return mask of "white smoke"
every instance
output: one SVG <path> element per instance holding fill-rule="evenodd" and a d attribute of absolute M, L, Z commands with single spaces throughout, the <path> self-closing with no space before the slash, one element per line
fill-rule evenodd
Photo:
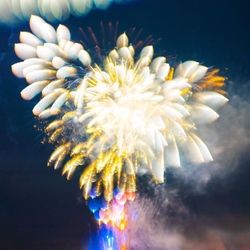
<path fill-rule="evenodd" d="M 214 158 L 214 162 L 200 166 L 187 165 L 182 169 L 171 169 L 172 178 L 176 184 L 174 188 L 168 181 L 167 176 L 165 186 L 150 188 L 153 194 L 149 194 L 149 198 L 139 198 L 130 206 L 129 211 L 138 211 L 138 216 L 136 220 L 129 225 L 130 249 L 174 250 L 250 250 L 250 220 L 248 216 L 243 214 L 236 215 L 229 210 L 226 212 L 221 212 L 219 208 L 218 214 L 214 213 L 217 204 L 211 204 L 211 215 L 207 212 L 199 215 L 187 207 L 182 201 L 186 199 L 190 196 L 201 195 L 207 195 L 209 191 L 208 187 L 213 183 L 218 182 L 223 182 L 225 189 L 228 182 L 228 178 L 238 172 L 243 171 L 247 164 L 243 162 L 247 160 L 247 154 L 249 148 L 250 122 L 249 115 L 250 103 L 238 95 L 229 97 L 230 101 L 227 105 L 220 110 L 221 116 L 217 122 L 200 131 L 200 136 L 208 144 Z M 187 186 L 189 190 L 184 190 Z"/>

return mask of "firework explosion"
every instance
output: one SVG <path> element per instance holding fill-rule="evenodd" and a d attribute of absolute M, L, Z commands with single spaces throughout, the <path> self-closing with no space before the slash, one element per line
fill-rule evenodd
<path fill-rule="evenodd" d="M 29 19 L 32 14 L 37 14 L 45 18 L 50 21 L 61 20 L 67 19 L 70 15 L 79 16 L 87 15 L 92 9 L 97 9 L 104 10 L 108 8 L 111 4 L 116 3 L 122 4 L 127 3 L 133 0 L 1 0 L 0 17 L 0 23 L 12 24 Z"/>
<path fill-rule="evenodd" d="M 218 70 L 205 67 L 194 61 L 187 61 L 175 67 L 170 66 L 166 61 L 166 57 L 154 57 L 154 46 L 145 46 L 140 52 L 136 51 L 125 33 L 119 36 L 116 42 L 116 47 L 105 56 L 101 65 L 95 64 L 83 44 L 77 43 L 70 40 L 70 31 L 63 25 L 59 25 L 56 30 L 37 15 L 30 18 L 30 26 L 33 33 L 25 32 L 20 33 L 20 43 L 15 45 L 15 52 L 23 61 L 12 65 L 12 71 L 18 77 L 24 77 L 29 84 L 21 93 L 23 99 L 30 100 L 41 93 L 42 99 L 35 105 L 33 112 L 38 118 L 48 120 L 45 130 L 50 142 L 57 146 L 48 161 L 48 166 L 52 166 L 56 169 L 63 168 L 62 172 L 69 180 L 77 168 L 81 169 L 80 184 L 85 199 L 90 198 L 89 207 L 98 221 L 120 230 L 124 231 L 128 220 L 126 212 L 126 202 L 135 200 L 136 184 L 136 175 L 144 173 L 149 171 L 156 183 L 164 183 L 164 173 L 166 166 L 180 167 L 183 158 L 195 163 L 201 163 L 211 161 L 212 157 L 204 142 L 196 133 L 199 126 L 215 121 L 219 116 L 214 110 L 229 101 L 223 95 L 224 78 L 217 75 Z"/>

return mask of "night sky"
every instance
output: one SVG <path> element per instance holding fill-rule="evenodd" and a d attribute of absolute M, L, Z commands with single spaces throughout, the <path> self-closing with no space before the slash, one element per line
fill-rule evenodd
<path fill-rule="evenodd" d="M 157 187 L 152 184 L 147 177 L 140 177 L 138 181 L 142 196 L 137 202 L 141 216 L 132 231 L 131 249 L 174 250 L 250 250 L 250 200 L 249 129 L 250 125 L 249 116 L 250 50 L 250 27 L 249 6 L 247 0 L 213 0 L 209 1 L 191 0 L 170 1 L 166 0 L 142 0 L 126 5 L 114 5 L 105 11 L 93 11 L 85 17 L 78 18 L 72 17 L 64 22 L 69 28 L 75 41 L 82 40 L 78 28 L 90 26 L 97 31 L 101 20 L 105 23 L 119 21 L 119 31 L 123 32 L 131 27 L 142 28 L 145 36 L 152 35 L 157 41 L 155 49 L 158 54 L 170 55 L 175 61 L 196 60 L 207 66 L 211 66 L 221 69 L 221 75 L 228 77 L 226 89 L 230 102 L 219 111 L 221 117 L 216 123 L 200 131 L 214 156 L 214 163 L 198 166 L 185 165 L 183 169 L 168 169 L 166 175 L 167 182 Z M 81 195 L 79 188 L 77 174 L 70 182 L 61 176 L 61 172 L 46 167 L 47 160 L 54 147 L 41 143 L 44 134 L 33 127 L 38 124 L 31 111 L 36 100 L 28 102 L 21 99 L 20 92 L 26 85 L 25 79 L 15 79 L 10 70 L 11 65 L 20 60 L 14 55 L 13 47 L 21 30 L 28 30 L 28 23 L 14 27 L 0 26 L 0 143 L 0 249 L 7 250 L 80 250 L 85 249 L 88 236 L 96 227 L 94 219 Z"/>

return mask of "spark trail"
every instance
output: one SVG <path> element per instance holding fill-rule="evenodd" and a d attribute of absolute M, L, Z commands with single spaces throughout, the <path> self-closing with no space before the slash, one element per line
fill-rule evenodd
<path fill-rule="evenodd" d="M 214 121 L 220 116 L 214 111 L 228 101 L 224 96 L 225 92 L 221 89 L 224 85 L 225 78 L 217 75 L 218 69 L 210 69 L 194 61 L 187 61 L 174 67 L 168 64 L 165 57 L 154 57 L 154 46 L 146 46 L 140 51 L 135 50 L 125 33 L 121 34 L 116 41 L 116 47 L 103 56 L 103 62 L 100 66 L 94 63 L 83 44 L 73 42 L 68 28 L 60 24 L 56 30 L 37 15 L 30 18 L 30 26 L 33 33 L 25 32 L 20 32 L 20 43 L 15 44 L 15 52 L 23 61 L 12 65 L 12 71 L 18 77 L 24 77 L 29 84 L 21 93 L 23 99 L 30 100 L 40 93 L 42 98 L 34 107 L 33 112 L 38 118 L 48 120 L 45 130 L 50 142 L 57 146 L 48 161 L 48 166 L 52 166 L 56 169 L 63 168 L 62 172 L 69 180 L 77 168 L 81 169 L 80 184 L 85 199 L 90 198 L 89 206 L 98 221 L 125 230 L 127 219 L 125 202 L 134 200 L 136 189 L 136 175 L 146 171 L 150 172 L 156 183 L 164 183 L 164 173 L 166 166 L 180 167 L 183 157 L 191 162 L 200 163 L 212 161 L 212 157 L 207 147 L 197 133 L 200 126 Z"/>

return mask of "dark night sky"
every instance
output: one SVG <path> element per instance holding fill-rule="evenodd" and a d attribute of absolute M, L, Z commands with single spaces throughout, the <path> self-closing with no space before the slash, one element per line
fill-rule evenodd
<path fill-rule="evenodd" d="M 214 139 L 208 138 L 208 144 L 215 145 L 215 163 L 206 166 L 185 168 L 181 170 L 168 169 L 168 182 L 156 189 L 152 187 L 145 188 L 146 184 L 144 178 L 140 178 L 140 184 L 146 197 L 151 197 L 152 202 L 160 210 L 158 229 L 153 232 L 153 236 L 162 228 L 162 237 L 167 227 L 163 218 L 168 218 L 170 225 L 175 224 L 183 238 L 181 247 L 171 249 L 192 250 L 250 250 L 250 178 L 249 155 L 249 108 L 250 60 L 250 29 L 249 6 L 247 0 L 213 0 L 209 1 L 191 0 L 170 1 L 166 0 L 142 0 L 136 3 L 122 6 L 112 6 L 106 11 L 94 11 L 84 18 L 71 18 L 64 23 L 72 30 L 74 41 L 81 38 L 77 28 L 90 25 L 97 28 L 101 20 L 114 22 L 118 20 L 122 31 L 134 26 L 143 29 L 145 35 L 151 34 L 156 38 L 161 38 L 161 42 L 155 47 L 159 52 L 163 51 L 179 60 L 191 59 L 221 69 L 222 74 L 228 77 L 226 89 L 231 103 L 221 111 L 222 116 L 212 128 L 216 133 L 210 132 Z M 40 143 L 44 135 L 33 127 L 37 123 L 31 112 L 34 103 L 22 101 L 19 91 L 26 86 L 25 80 L 16 78 L 11 74 L 10 65 L 18 61 L 13 52 L 13 47 L 18 38 L 19 31 L 27 28 L 27 26 L 11 28 L 0 26 L 0 111 L 1 117 L 0 142 L 0 231 L 0 249 L 7 250 L 82 250 L 90 231 L 95 227 L 93 218 L 81 196 L 76 176 L 69 182 L 58 172 L 46 167 L 46 161 L 52 150 L 52 146 Z M 157 247 L 153 244 L 132 249 L 169 249 L 163 244 Z M 166 206 L 164 195 L 170 199 Z"/>

